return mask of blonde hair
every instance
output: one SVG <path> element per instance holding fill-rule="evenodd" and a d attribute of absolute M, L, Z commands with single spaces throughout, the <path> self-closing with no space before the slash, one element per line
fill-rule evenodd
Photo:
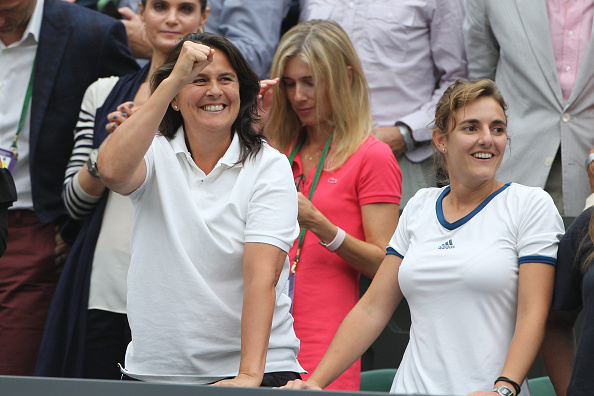
<path fill-rule="evenodd" d="M 506 118 L 507 105 L 496 85 L 491 79 L 482 79 L 471 81 L 464 79 L 459 79 L 447 88 L 438 102 L 436 106 L 435 118 L 433 122 L 433 127 L 436 132 L 447 137 L 455 127 L 456 123 L 455 116 L 455 111 L 476 100 L 483 97 L 488 97 L 493 99 L 500 105 L 504 112 Z M 447 183 L 449 178 L 445 156 L 432 142 L 434 153 L 434 165 L 440 178 L 442 183 Z"/>
<path fill-rule="evenodd" d="M 266 134 L 272 138 L 280 151 L 285 152 L 297 143 L 302 126 L 297 114 L 292 109 L 287 97 L 286 89 L 282 81 L 282 75 L 288 61 L 297 56 L 307 64 L 311 71 L 315 88 L 316 108 L 320 109 L 322 92 L 326 92 L 327 104 L 330 111 L 328 123 L 334 128 L 332 147 L 325 165 L 326 169 L 331 170 L 339 167 L 358 149 L 360 145 L 369 135 L 373 126 L 371 116 L 367 84 L 359 59 L 351 42 L 344 30 L 336 22 L 317 20 L 313 20 L 293 26 L 281 39 L 274 57 L 271 73 L 271 78 L 280 77 L 281 81 L 278 88 L 274 90 L 270 114 L 266 127 Z"/>

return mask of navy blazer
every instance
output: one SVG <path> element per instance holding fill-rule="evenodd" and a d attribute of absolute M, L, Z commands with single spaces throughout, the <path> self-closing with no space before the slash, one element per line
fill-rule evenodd
<path fill-rule="evenodd" d="M 61 194 L 65 171 L 73 148 L 73 133 L 78 117 L 82 100 L 87 87 L 99 78 L 115 75 L 119 76 L 131 73 L 139 68 L 130 52 L 124 26 L 117 20 L 77 5 L 73 5 L 61 0 L 45 0 L 35 70 L 31 110 L 30 151 L 30 169 L 34 210 L 39 220 L 45 223 L 52 222 L 67 214 L 62 201 Z"/>

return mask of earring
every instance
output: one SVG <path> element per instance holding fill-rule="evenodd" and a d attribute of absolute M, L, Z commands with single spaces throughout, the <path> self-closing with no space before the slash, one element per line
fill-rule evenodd
<path fill-rule="evenodd" d="M 445 148 L 446 147 L 442 148 L 442 151 L 445 152 Z"/>
<path fill-rule="evenodd" d="M 147 37 L 148 33 L 147 32 L 146 23 L 143 22 L 141 26 L 140 33 L 141 38 L 143 42 L 145 42 L 147 41 Z"/>
<path fill-rule="evenodd" d="M 173 106 L 174 110 L 178 111 L 176 110 L 178 110 L 178 106 L 176 105 Z"/>

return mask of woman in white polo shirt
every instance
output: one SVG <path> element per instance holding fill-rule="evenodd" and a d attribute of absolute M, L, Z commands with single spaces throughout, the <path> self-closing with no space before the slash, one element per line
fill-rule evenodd
<path fill-rule="evenodd" d="M 344 320 L 326 354 L 307 382 L 294 381 L 289 387 L 323 388 L 359 356 L 380 333 L 403 297 L 407 299 L 411 314 L 410 339 L 390 392 L 401 394 L 500 396 L 517 396 L 525 387 L 524 380 L 537 354 L 543 339 L 545 323 L 552 294 L 558 241 L 564 230 L 562 221 L 550 196 L 541 189 L 512 183 L 504 184 L 494 178 L 503 157 L 508 139 L 505 103 L 493 81 L 487 80 L 473 81 L 459 80 L 446 90 L 437 105 L 433 138 L 439 163 L 449 175 L 449 186 L 422 189 L 408 202 L 389 245 L 387 254 L 368 291 Z"/>
<path fill-rule="evenodd" d="M 99 171 L 109 189 L 131 197 L 136 210 L 132 241 L 132 256 L 128 281 L 128 313 L 132 336 L 122 372 L 130 377 L 146 381 L 184 382 L 244 386 L 277 386 L 297 377 L 302 370 L 296 358 L 300 344 L 293 331 L 289 297 L 283 293 L 288 277 L 287 253 L 297 234 L 297 198 L 288 161 L 263 141 L 251 126 L 257 118 L 258 79 L 236 47 L 220 36 L 205 33 L 189 35 L 172 50 L 164 64 L 155 74 L 152 94 L 148 101 L 107 139 L 100 151 L 98 162 Z"/>

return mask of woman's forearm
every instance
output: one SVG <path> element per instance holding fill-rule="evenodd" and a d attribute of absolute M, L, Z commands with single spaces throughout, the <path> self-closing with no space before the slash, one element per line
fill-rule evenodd
<path fill-rule="evenodd" d="M 387 255 L 384 260 L 377 274 L 366 293 L 344 319 L 327 351 L 309 380 L 313 380 L 319 387 L 326 387 L 356 361 L 371 345 L 385 327 L 402 298 L 402 294 L 398 285 L 398 271 L 402 259 L 393 255 Z"/>
<path fill-rule="evenodd" d="M 261 384 L 264 373 L 271 329 L 276 300 L 276 286 L 286 258 L 286 253 L 277 247 L 262 243 L 246 243 L 244 247 L 243 268 L 243 284 L 244 290 L 241 325 L 241 356 L 239 372 L 235 382 L 243 386 L 257 386 Z"/>
<path fill-rule="evenodd" d="M 127 194 L 133 191 L 141 184 L 145 174 L 138 171 L 144 157 L 150 146 L 170 103 L 182 86 L 180 82 L 175 81 L 170 77 L 163 81 L 143 106 L 118 127 L 105 141 L 101 147 L 98 158 L 98 168 L 105 185 L 112 190 L 123 194 Z"/>
<path fill-rule="evenodd" d="M 546 314 L 536 313 L 535 314 L 526 316 L 517 323 L 514 335 L 507 354 L 505 363 L 500 375 L 509 378 L 521 385 L 524 380 L 538 353 L 544 337 L 544 326 L 546 318 Z M 501 382 L 496 385 L 505 385 L 514 390 L 508 383 Z"/>
<path fill-rule="evenodd" d="M 241 333 L 241 358 L 239 370 L 239 375 L 247 375 L 255 380 L 255 386 L 259 386 L 262 381 L 266 360 L 268 346 L 268 342 L 270 335 L 276 295 L 274 286 L 269 279 L 255 279 L 244 285 L 244 302 L 242 310 Z"/>
<path fill-rule="evenodd" d="M 376 203 L 362 206 L 362 221 L 365 234 L 365 241 L 347 234 L 343 242 L 335 252 L 348 264 L 368 277 L 373 278 L 384 258 L 387 245 L 397 226 L 399 209 L 398 205 L 386 203 Z M 309 229 L 323 242 L 328 243 L 332 241 L 337 234 L 337 226 L 331 223 L 319 210 L 316 215 L 311 217 L 315 220 L 308 224 Z"/>
<path fill-rule="evenodd" d="M 539 351 L 544 338 L 545 326 L 552 298 L 555 268 L 549 264 L 537 263 L 524 263 L 520 265 L 518 285 L 518 304 L 515 331 L 507 352 L 505 363 L 500 375 L 511 379 L 519 384 L 523 382 Z M 511 386 L 499 381 L 496 386 L 502 385 Z"/>

